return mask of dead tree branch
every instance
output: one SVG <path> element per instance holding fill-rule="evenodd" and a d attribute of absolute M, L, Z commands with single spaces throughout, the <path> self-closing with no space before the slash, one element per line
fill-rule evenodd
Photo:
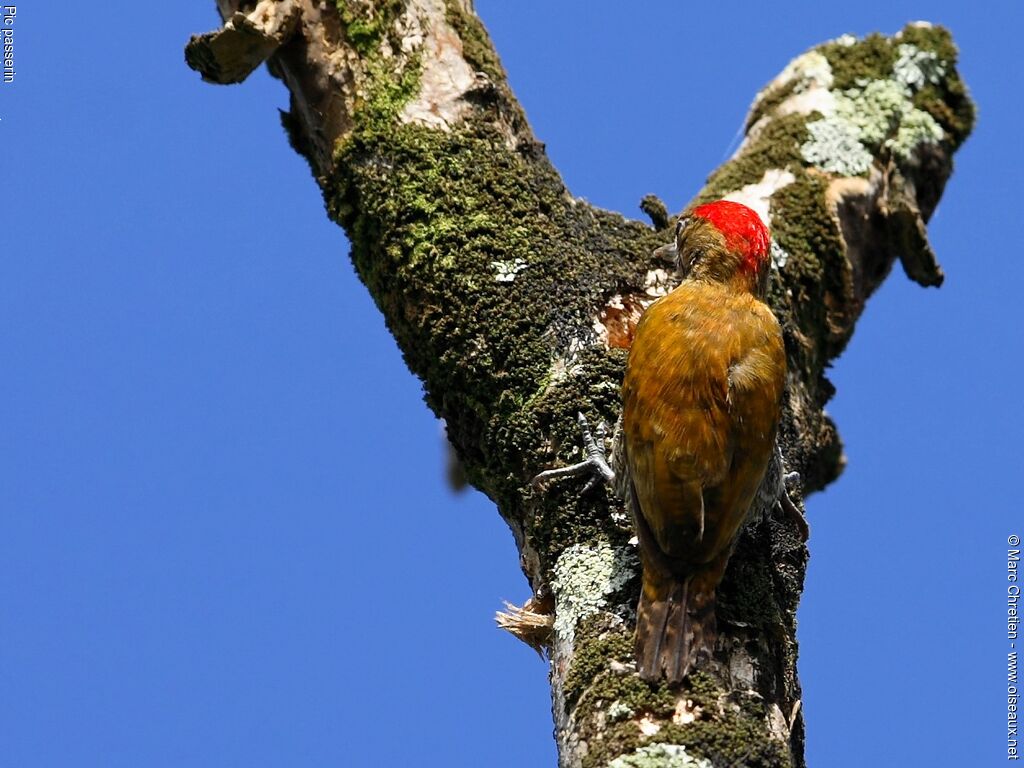
<path fill-rule="evenodd" d="M 292 144 L 310 163 L 332 216 L 349 234 L 355 266 L 383 313 L 413 372 L 423 380 L 429 405 L 444 421 L 470 481 L 491 497 L 514 533 L 535 598 L 528 605 L 532 642 L 548 644 L 560 763 L 564 766 L 635 766 L 623 756 L 662 758 L 667 766 L 803 766 L 803 737 L 794 617 L 808 559 L 798 521 L 772 506 L 768 492 L 753 511 L 719 594 L 721 636 L 714 664 L 680 690 L 644 683 L 631 670 L 631 634 L 639 579 L 629 525 L 614 494 L 602 489 L 580 499 L 579 484 L 566 483 L 535 493 L 529 481 L 538 471 L 580 460 L 576 412 L 614 424 L 619 410 L 619 387 L 633 328 L 645 306 L 672 287 L 673 277 L 651 254 L 670 238 L 671 215 L 653 198 L 643 203 L 654 227 L 599 209 L 570 195 L 536 139 L 512 93 L 497 55 L 469 0 L 262 0 L 257 3 L 219 0 L 225 27 L 189 42 L 186 59 L 207 81 L 239 82 L 264 59 L 291 92 L 291 107 L 282 117 Z M 972 128 L 974 110 L 956 70 L 956 50 L 944 29 L 916 23 L 891 37 L 839 38 L 799 56 L 754 99 L 741 147 L 712 175 L 694 203 L 727 196 L 755 207 L 772 226 L 775 265 L 769 297 L 784 330 L 790 369 L 782 439 L 786 468 L 800 472 L 804 493 L 820 489 L 840 473 L 843 461 L 840 440 L 823 407 L 834 391 L 823 370 L 847 343 L 867 299 L 898 259 L 911 280 L 937 286 L 943 278 L 924 229 L 951 172 L 953 154 Z"/>

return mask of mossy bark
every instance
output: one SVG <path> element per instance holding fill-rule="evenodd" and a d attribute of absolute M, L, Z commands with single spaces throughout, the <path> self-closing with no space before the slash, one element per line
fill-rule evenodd
<path fill-rule="evenodd" d="M 580 496 L 581 483 L 570 482 L 534 493 L 529 480 L 540 470 L 580 459 L 577 411 L 613 424 L 618 415 L 620 382 L 633 325 L 644 307 L 672 287 L 672 278 L 651 253 L 669 239 L 673 218 L 656 199 L 643 203 L 655 226 L 625 219 L 571 196 L 532 133 L 510 90 L 495 49 L 467 0 L 339 0 L 336 6 L 299 2 L 244 4 L 221 0 L 221 12 L 236 23 L 191 41 L 189 61 L 209 79 L 241 69 L 217 61 L 218 51 L 252 53 L 256 33 L 271 68 L 291 89 L 292 105 L 283 120 L 293 146 L 309 160 L 332 216 L 348 233 L 355 266 L 386 318 L 411 370 L 423 380 L 428 404 L 446 425 L 470 481 L 490 497 L 515 535 L 537 604 L 554 610 L 551 677 L 560 762 L 564 766 L 685 765 L 800 766 L 804 764 L 794 619 L 808 558 L 797 521 L 781 513 L 768 484 L 745 527 L 719 593 L 720 641 L 714 662 L 678 690 L 642 682 L 631 669 L 631 636 L 638 581 L 628 519 L 611 488 Z M 790 369 L 781 443 L 787 469 L 800 472 L 804 494 L 820 489 L 840 473 L 843 460 L 838 435 L 822 408 L 834 391 L 823 372 L 849 339 L 866 299 L 900 257 L 909 275 L 926 285 L 942 280 L 923 231 L 951 170 L 952 155 L 972 127 L 973 109 L 955 69 L 956 52 L 945 30 L 917 24 L 894 36 L 830 42 L 798 59 L 757 97 L 737 155 L 713 173 L 694 203 L 727 195 L 758 208 L 772 225 L 776 258 L 769 297 L 783 326 Z M 879 90 L 894 94 L 870 126 L 843 122 L 843 104 L 859 104 Z M 277 7 L 302 16 L 270 22 Z M 286 38 L 260 31 L 293 29 Z"/>

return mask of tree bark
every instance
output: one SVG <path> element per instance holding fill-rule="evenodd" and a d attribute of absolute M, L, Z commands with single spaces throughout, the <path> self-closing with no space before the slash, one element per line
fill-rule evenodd
<path fill-rule="evenodd" d="M 639 579 L 630 523 L 619 498 L 608 487 L 580 496 L 582 480 L 530 490 L 536 472 L 580 460 L 577 411 L 613 424 L 618 417 L 620 383 L 633 328 L 644 308 L 673 287 L 675 277 L 651 253 L 671 239 L 674 220 L 653 197 L 642 203 L 653 225 L 625 219 L 571 196 L 529 127 L 486 32 L 467 0 L 218 1 L 225 27 L 190 41 L 185 58 L 210 81 L 239 82 L 264 60 L 291 91 L 290 111 L 281 115 L 293 147 L 308 159 L 332 216 L 348 233 L 353 261 L 447 430 L 470 481 L 492 499 L 514 534 L 534 596 L 529 611 L 549 652 L 556 737 L 562 766 L 804 766 L 804 738 L 794 621 L 808 557 L 799 522 L 775 505 L 776 466 L 746 524 L 719 593 L 719 641 L 714 660 L 679 689 L 642 682 L 632 669 L 632 634 Z M 907 275 L 922 285 L 938 285 L 943 278 L 924 231 L 952 169 L 952 155 L 971 129 L 975 112 L 955 68 L 956 51 L 945 29 L 914 23 L 892 37 L 840 38 L 801 55 L 755 97 L 740 149 L 712 175 L 691 205 L 726 196 L 756 208 L 772 228 L 774 263 L 769 300 L 783 328 L 790 371 L 780 440 L 786 468 L 800 472 L 803 494 L 821 489 L 838 475 L 844 462 L 839 438 L 823 407 L 834 391 L 823 370 L 847 343 L 866 300 L 899 259 Z"/>

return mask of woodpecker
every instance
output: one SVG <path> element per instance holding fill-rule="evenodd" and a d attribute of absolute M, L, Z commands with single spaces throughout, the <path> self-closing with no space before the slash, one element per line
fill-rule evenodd
<path fill-rule="evenodd" d="M 643 573 L 642 590 L 637 613 L 636 650 L 638 673 L 645 679 L 679 683 L 701 661 L 712 656 L 716 636 L 715 595 L 743 523 L 773 455 L 786 375 L 786 361 L 780 325 L 765 301 L 770 265 L 770 233 L 756 212 L 738 202 L 716 201 L 698 207 L 677 223 L 674 243 L 661 251 L 675 257 L 683 279 L 677 288 L 648 307 L 638 324 L 630 350 L 622 391 L 623 402 L 621 463 L 628 471 L 628 491 L 636 528 Z"/>

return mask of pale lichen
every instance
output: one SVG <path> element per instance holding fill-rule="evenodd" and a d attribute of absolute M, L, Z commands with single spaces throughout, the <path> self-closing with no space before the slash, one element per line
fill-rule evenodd
<path fill-rule="evenodd" d="M 917 148 L 926 144 L 936 144 L 944 138 L 945 134 L 942 128 L 930 114 L 918 109 L 914 109 L 907 112 L 901 120 L 896 134 L 886 140 L 885 145 L 899 157 L 903 159 L 909 159 Z"/>
<path fill-rule="evenodd" d="M 806 124 L 811 138 L 801 145 L 801 153 L 806 161 L 823 170 L 843 175 L 857 175 L 868 172 L 873 160 L 872 156 L 860 141 L 856 127 L 841 119 L 826 118 Z"/>
<path fill-rule="evenodd" d="M 524 259 L 518 257 L 509 261 L 495 261 L 490 263 L 495 272 L 495 280 L 498 282 L 510 282 L 514 281 L 519 273 L 529 265 Z"/>
<path fill-rule="evenodd" d="M 635 713 L 633 709 L 621 701 L 617 699 L 608 707 L 607 714 L 610 721 L 615 722 L 621 721 L 633 717 Z"/>
<path fill-rule="evenodd" d="M 866 174 L 873 161 L 873 151 L 886 147 L 900 160 L 910 160 L 916 149 L 925 144 L 935 144 L 945 137 L 944 131 L 933 116 L 915 106 L 914 96 L 922 87 L 940 82 L 946 73 L 946 65 L 934 52 L 923 50 L 911 44 L 904 43 L 899 45 L 891 76 L 874 79 L 857 78 L 856 86 L 834 91 L 832 104 L 819 107 L 822 117 L 807 125 L 811 138 L 801 145 L 801 153 L 805 160 L 822 170 L 848 176 Z"/>
<path fill-rule="evenodd" d="M 705 759 L 698 759 L 687 753 L 686 748 L 680 745 L 664 743 L 654 743 L 637 748 L 633 753 L 616 758 L 608 764 L 608 768 L 713 768 L 712 763 Z"/>
<path fill-rule="evenodd" d="M 643 282 L 644 290 L 647 296 L 655 299 L 667 294 L 673 285 L 673 281 L 669 273 L 664 269 L 656 268 L 646 272 Z"/>
<path fill-rule="evenodd" d="M 793 92 L 798 93 L 805 91 L 813 87 L 831 88 L 833 81 L 831 68 L 825 56 L 816 50 L 811 50 L 790 62 L 772 84 L 772 88 L 794 82 Z"/>
<path fill-rule="evenodd" d="M 807 115 L 815 112 L 830 113 L 834 105 L 834 98 L 832 94 L 833 78 L 830 65 L 826 57 L 813 49 L 794 60 L 772 81 L 756 97 L 746 120 L 748 131 L 740 147 L 740 151 L 760 135 L 760 131 L 772 117 L 792 114 Z"/>
<path fill-rule="evenodd" d="M 559 638 L 571 641 L 574 635 L 576 626 L 585 618 L 598 612 L 607 606 L 609 596 L 622 589 L 638 573 L 639 561 L 635 551 L 628 547 L 613 547 L 606 541 L 600 540 L 591 546 L 579 544 L 568 547 L 558 558 L 554 566 L 551 587 L 555 597 L 556 613 L 554 631 Z"/>
<path fill-rule="evenodd" d="M 770 243 L 770 255 L 773 265 L 780 270 L 784 268 L 791 255 L 773 238 Z"/>
<path fill-rule="evenodd" d="M 934 51 L 923 50 L 912 44 L 902 43 L 897 47 L 897 59 L 894 64 L 893 71 L 894 78 L 905 86 L 914 90 L 918 90 L 928 84 L 936 85 L 940 83 L 947 72 L 947 66 Z"/>
<path fill-rule="evenodd" d="M 861 89 L 849 89 L 837 95 L 834 119 L 854 127 L 858 139 L 865 144 L 878 147 L 894 130 L 905 113 L 913 109 L 907 89 L 892 79 L 870 81 Z"/>

